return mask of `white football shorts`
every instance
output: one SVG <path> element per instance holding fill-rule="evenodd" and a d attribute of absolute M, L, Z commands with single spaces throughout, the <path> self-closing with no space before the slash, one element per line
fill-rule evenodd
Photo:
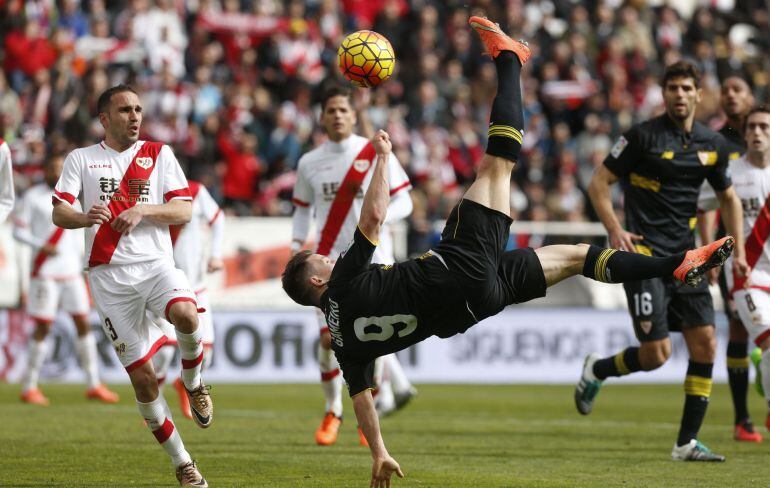
<path fill-rule="evenodd" d="M 59 308 L 73 316 L 82 315 L 87 315 L 90 309 L 90 301 L 84 278 L 81 274 L 68 279 L 57 279 L 38 277 L 30 279 L 27 307 L 27 314 L 35 320 L 47 322 L 53 321 Z"/>
<path fill-rule="evenodd" d="M 762 289 L 751 288 L 734 291 L 733 295 L 734 303 L 741 321 L 745 327 L 749 334 L 750 339 L 756 343 L 761 342 L 770 335 L 770 292 Z"/>
<path fill-rule="evenodd" d="M 164 260 L 156 260 L 132 264 L 96 266 L 89 273 L 89 280 L 95 305 L 100 317 L 102 327 L 106 335 L 112 342 L 121 364 L 130 372 L 150 360 L 155 353 L 168 340 L 159 326 L 147 317 L 146 310 L 157 316 L 168 318 L 168 310 L 173 303 L 180 301 L 189 301 L 197 305 L 195 295 L 182 271 L 174 267 L 172 262 Z"/>

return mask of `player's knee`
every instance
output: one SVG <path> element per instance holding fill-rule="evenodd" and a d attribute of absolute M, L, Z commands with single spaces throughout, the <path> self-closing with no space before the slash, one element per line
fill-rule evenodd
<path fill-rule="evenodd" d="M 746 329 L 740 321 L 734 318 L 729 320 L 729 340 L 735 342 L 748 342 L 748 333 Z"/>
<path fill-rule="evenodd" d="M 33 333 L 33 338 L 38 341 L 42 341 L 47 337 L 50 332 L 52 323 L 48 321 L 37 321 L 35 329 Z"/>
<path fill-rule="evenodd" d="M 320 345 L 323 349 L 327 350 L 331 349 L 331 335 L 328 331 L 323 333 L 322 333 L 320 337 Z"/>
<path fill-rule="evenodd" d="M 714 327 L 702 327 L 700 333 L 692 340 L 688 341 L 691 359 L 697 362 L 706 363 L 713 363 L 716 355 L 716 347 L 717 343 L 713 328 Z"/>
<path fill-rule="evenodd" d="M 661 367 L 671 357 L 671 349 L 670 342 L 666 341 L 656 341 L 649 343 L 643 343 L 640 349 L 640 363 L 643 370 L 650 371 Z"/>
<path fill-rule="evenodd" d="M 171 321 L 175 328 L 185 333 L 191 333 L 197 329 L 198 325 L 197 306 L 191 302 L 176 302 L 171 307 L 168 314 Z"/>

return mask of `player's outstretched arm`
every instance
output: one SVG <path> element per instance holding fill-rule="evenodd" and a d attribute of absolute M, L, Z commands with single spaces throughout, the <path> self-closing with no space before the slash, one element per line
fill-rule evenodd
<path fill-rule="evenodd" d="M 52 222 L 59 227 L 67 229 L 74 229 L 86 227 L 90 227 L 93 225 L 108 223 L 111 218 L 111 214 L 107 206 L 102 204 L 95 205 L 86 213 L 79 212 L 67 203 L 59 202 L 55 202 L 52 214 Z"/>
<path fill-rule="evenodd" d="M 607 231 L 611 247 L 630 252 L 635 252 L 634 241 L 639 241 L 643 237 L 626 231 L 622 227 L 613 209 L 610 191 L 610 185 L 618 181 L 618 177 L 603 165 L 600 165 L 595 171 L 592 177 L 588 190 L 589 196 L 592 204 L 604 226 Z"/>
<path fill-rule="evenodd" d="M 402 478 L 405 477 L 398 463 L 388 453 L 381 435 L 378 417 L 370 390 L 366 390 L 353 396 L 352 401 L 358 423 L 370 447 L 373 460 L 370 488 L 384 488 L 390 486 L 390 479 L 393 473 Z"/>
<path fill-rule="evenodd" d="M 733 187 L 731 186 L 723 191 L 717 191 L 716 194 L 719 201 L 721 214 L 728 234 L 734 236 L 735 242 L 733 253 L 733 266 L 738 276 L 744 276 L 750 271 L 746 260 L 744 244 L 745 244 L 743 229 L 743 214 L 742 205 Z"/>
<path fill-rule="evenodd" d="M 385 219 L 390 201 L 390 196 L 388 170 L 388 159 L 392 149 L 388 133 L 380 129 L 372 140 L 377 156 L 376 164 L 370 184 L 364 197 L 359 223 L 359 229 L 373 243 L 378 243 L 381 226 Z"/>

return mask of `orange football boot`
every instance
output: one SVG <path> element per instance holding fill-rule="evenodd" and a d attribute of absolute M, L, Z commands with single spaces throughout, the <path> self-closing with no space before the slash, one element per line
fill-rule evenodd
<path fill-rule="evenodd" d="M 365 447 L 369 447 L 369 445 L 367 440 L 360 426 L 357 428 L 359 439 L 359 443 L 360 445 Z"/>
<path fill-rule="evenodd" d="M 179 403 L 180 409 L 184 417 L 188 419 L 192 419 L 192 413 L 189 399 L 183 382 L 180 377 L 174 381 L 173 385 L 178 395 L 179 399 Z"/>
<path fill-rule="evenodd" d="M 735 242 L 733 236 L 726 236 L 710 244 L 694 249 L 687 252 L 683 261 L 673 273 L 674 277 L 683 282 L 693 286 L 698 284 L 701 280 L 704 274 L 710 269 L 722 265 L 732 252 Z"/>
<path fill-rule="evenodd" d="M 119 395 L 112 391 L 107 388 L 104 384 L 101 384 L 96 387 L 88 389 L 86 392 L 86 398 L 90 400 L 97 400 L 103 403 L 111 404 L 119 402 Z"/>
<path fill-rule="evenodd" d="M 527 44 L 522 41 L 513 40 L 500 29 L 499 25 L 483 17 L 472 16 L 469 20 L 470 26 L 476 30 L 485 46 L 487 53 L 495 59 L 501 51 L 511 51 L 516 54 L 523 66 L 531 56 L 531 51 Z"/>
<path fill-rule="evenodd" d="M 735 425 L 733 437 L 735 441 L 761 443 L 763 439 L 761 434 L 753 428 L 753 426 L 750 422 L 744 421 Z"/>
<path fill-rule="evenodd" d="M 339 428 L 342 422 L 341 418 L 334 415 L 331 411 L 326 413 L 320 425 L 315 434 L 316 444 L 325 446 L 334 444 L 336 442 Z"/>
<path fill-rule="evenodd" d="M 31 388 L 21 394 L 20 398 L 22 402 L 42 406 L 50 406 L 50 401 L 43 394 L 38 388 Z"/>

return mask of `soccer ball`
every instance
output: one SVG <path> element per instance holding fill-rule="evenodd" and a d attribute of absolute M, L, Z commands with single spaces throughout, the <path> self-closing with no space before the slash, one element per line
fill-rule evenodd
<path fill-rule="evenodd" d="M 361 87 L 372 87 L 377 86 L 388 79 L 393 73 L 395 66 L 395 54 L 390 42 L 383 36 L 373 31 L 363 30 L 346 35 L 338 50 L 339 69 L 342 73 L 353 85 Z"/>

